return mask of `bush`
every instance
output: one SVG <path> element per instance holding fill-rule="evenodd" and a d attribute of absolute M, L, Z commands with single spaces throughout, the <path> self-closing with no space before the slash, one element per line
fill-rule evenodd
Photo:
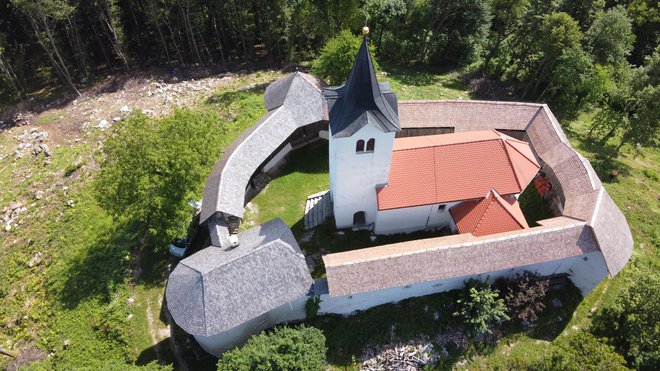
<path fill-rule="evenodd" d="M 319 328 L 301 326 L 300 328 L 278 327 L 268 333 L 264 332 L 251 338 L 242 348 L 226 352 L 218 362 L 218 370 L 320 370 L 324 368 L 326 351 L 325 342 L 325 337 Z"/>
<path fill-rule="evenodd" d="M 618 351 L 623 354 L 629 365 L 640 370 L 660 370 L 660 276 L 656 272 L 642 271 L 636 275 L 635 280 L 628 289 L 621 293 L 613 305 L 602 309 L 595 317 L 592 323 L 591 332 L 598 336 L 608 337 L 608 341 Z"/>
<path fill-rule="evenodd" d="M 552 353 L 550 358 L 549 367 L 543 367 L 550 370 L 563 370 L 567 371 L 578 370 L 606 370 L 610 371 L 619 370 L 626 370 L 625 361 L 621 355 L 615 352 L 613 348 L 605 343 L 605 340 L 596 338 L 586 331 L 578 331 L 566 336 L 562 336 L 554 341 L 552 345 Z"/>
<path fill-rule="evenodd" d="M 515 278 L 511 278 L 498 280 L 497 285 L 503 294 L 503 299 L 508 309 L 508 313 L 511 317 L 521 321 L 532 322 L 536 321 L 539 315 L 545 307 L 543 301 L 548 288 L 548 279 L 541 279 L 535 272 L 525 271 L 521 274 L 517 274 Z"/>
<path fill-rule="evenodd" d="M 223 135 L 222 128 L 217 124 L 220 120 L 217 114 L 187 110 L 179 110 L 162 119 L 152 119 L 136 112 L 122 123 L 117 125 L 104 147 L 105 160 L 95 182 L 96 195 L 101 205 L 111 214 L 137 224 L 150 235 L 155 246 L 165 247 L 168 241 L 185 235 L 191 216 L 191 209 L 187 204 L 190 199 L 196 199 L 200 193 L 205 179 L 219 152 L 217 144 Z"/>
<path fill-rule="evenodd" d="M 456 317 L 460 317 L 470 333 L 473 335 L 478 335 L 486 333 L 492 333 L 491 328 L 498 322 L 504 319 L 508 320 L 509 318 L 506 313 L 506 307 L 503 300 L 499 296 L 499 291 L 491 287 L 488 279 L 484 282 L 473 279 L 471 279 L 465 283 L 465 287 L 462 292 L 461 297 L 457 302 L 459 305 L 459 310 L 452 314 Z"/>
<path fill-rule="evenodd" d="M 328 83 L 334 85 L 339 85 L 347 80 L 351 70 L 354 61 L 361 44 L 361 38 L 354 35 L 348 30 L 343 30 L 340 34 L 328 41 L 322 49 L 320 55 L 313 61 L 311 73 L 322 78 Z M 375 69 L 379 68 L 372 49 L 370 45 L 370 50 Z"/>

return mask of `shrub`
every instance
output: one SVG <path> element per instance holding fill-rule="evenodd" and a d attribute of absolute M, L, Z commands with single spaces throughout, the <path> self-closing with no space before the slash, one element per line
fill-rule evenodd
<path fill-rule="evenodd" d="M 243 347 L 227 352 L 218 362 L 218 370 L 320 370 L 324 368 L 326 350 L 325 343 L 325 337 L 319 328 L 301 326 L 297 328 L 279 327 L 268 333 L 264 332 L 251 338 Z"/>
<path fill-rule="evenodd" d="M 536 321 L 539 315 L 545 307 L 543 301 L 548 288 L 548 280 L 540 278 L 535 272 L 525 271 L 521 274 L 517 274 L 515 278 L 511 278 L 498 280 L 497 285 L 503 294 L 503 299 L 508 309 L 508 313 L 511 317 L 521 321 L 532 322 Z"/>
<path fill-rule="evenodd" d="M 642 271 L 636 275 L 635 280 L 628 289 L 621 293 L 613 305 L 603 308 L 595 317 L 592 323 L 591 332 L 598 336 L 608 337 L 608 342 L 618 351 L 624 355 L 630 366 L 643 370 L 660 370 L 660 289 L 660 275 L 651 271 Z"/>
<path fill-rule="evenodd" d="M 456 317 L 460 317 L 470 333 L 473 335 L 478 335 L 486 333 L 492 333 L 491 328 L 498 322 L 503 319 L 508 320 L 509 318 L 506 313 L 507 309 L 503 301 L 499 296 L 499 291 L 490 287 L 489 278 L 484 282 L 472 279 L 466 282 L 460 298 L 457 302 L 459 305 L 459 310 L 452 314 Z"/>
<path fill-rule="evenodd" d="M 313 61 L 311 73 L 326 80 L 330 84 L 338 85 L 347 80 L 351 70 L 354 61 L 361 44 L 361 38 L 354 35 L 348 30 L 344 30 L 335 37 L 329 40 L 322 49 L 320 55 Z M 371 47 L 370 48 L 375 69 L 378 70 L 378 65 Z"/>
<path fill-rule="evenodd" d="M 104 146 L 105 159 L 95 182 L 96 196 L 102 206 L 114 216 L 118 216 L 139 225 L 148 232 L 155 246 L 165 247 L 168 241 L 185 235 L 191 216 L 191 209 L 187 204 L 189 200 L 197 197 L 219 150 L 217 144 L 223 135 L 222 128 L 217 124 L 220 120 L 217 114 L 187 110 L 179 110 L 162 119 L 152 119 L 138 113 L 132 114 L 128 119 L 115 126 L 113 133 Z"/>
<path fill-rule="evenodd" d="M 610 371 L 619 370 L 626 370 L 625 361 L 621 355 L 615 352 L 613 348 L 605 343 L 605 339 L 599 339 L 587 332 L 581 330 L 565 336 L 562 336 L 554 341 L 552 345 L 552 351 L 548 367 L 543 367 L 552 370 L 564 370 L 569 371 L 576 370 L 606 370 Z"/>
<path fill-rule="evenodd" d="M 306 302 L 305 311 L 306 309 L 306 318 L 308 318 L 315 317 L 318 313 L 320 306 L 321 300 L 320 296 L 316 295 L 308 298 Z"/>

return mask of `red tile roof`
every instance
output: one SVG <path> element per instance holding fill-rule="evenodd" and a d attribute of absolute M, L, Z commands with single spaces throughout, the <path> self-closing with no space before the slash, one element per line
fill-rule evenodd
<path fill-rule="evenodd" d="M 534 177 L 540 167 L 527 143 L 510 137 L 493 130 L 401 138 L 395 139 L 389 176 L 388 185 L 377 190 L 378 206 L 379 210 L 383 210 L 482 198 L 492 189 L 503 195 L 520 193 Z"/>
<path fill-rule="evenodd" d="M 514 196 L 508 196 L 502 197 L 496 191 L 491 191 L 488 196 L 480 200 L 476 200 L 466 201 L 450 209 L 450 212 L 458 229 L 459 233 L 471 233 L 476 237 L 498 233 L 512 231 L 529 228 L 527 223 L 516 199 Z"/>

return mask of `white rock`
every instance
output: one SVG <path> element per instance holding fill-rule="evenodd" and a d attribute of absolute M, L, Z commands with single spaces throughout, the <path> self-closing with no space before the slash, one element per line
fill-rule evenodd
<path fill-rule="evenodd" d="M 120 112 L 126 114 L 130 112 L 129 106 L 125 105 L 120 108 Z"/>
<path fill-rule="evenodd" d="M 102 129 L 102 130 L 110 127 L 111 125 L 107 120 L 103 119 L 101 120 L 100 120 L 99 124 L 96 125 L 97 128 Z"/>
<path fill-rule="evenodd" d="M 121 118 L 119 117 L 114 117 L 113 119 L 113 123 L 114 121 L 115 123 L 121 121 Z"/>

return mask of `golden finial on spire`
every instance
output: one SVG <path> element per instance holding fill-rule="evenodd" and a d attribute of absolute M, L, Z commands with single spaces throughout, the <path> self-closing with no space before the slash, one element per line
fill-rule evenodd
<path fill-rule="evenodd" d="M 362 32 L 363 36 L 367 36 L 369 33 L 369 27 L 365 26 L 362 28 Z"/>

